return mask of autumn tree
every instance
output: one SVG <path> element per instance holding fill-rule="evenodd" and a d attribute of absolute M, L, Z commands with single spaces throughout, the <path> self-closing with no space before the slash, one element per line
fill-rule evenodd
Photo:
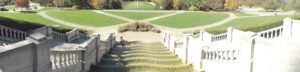
<path fill-rule="evenodd" d="M 173 4 L 173 8 L 176 10 L 179 10 L 180 4 L 180 0 L 172 0 Z"/>
<path fill-rule="evenodd" d="M 16 7 L 25 8 L 26 8 L 30 5 L 29 4 L 28 0 L 16 0 L 15 3 Z"/>
<path fill-rule="evenodd" d="M 226 0 L 224 6 L 225 9 L 230 10 L 236 10 L 239 6 L 241 2 L 241 0 Z"/>
<path fill-rule="evenodd" d="M 63 0 L 53 0 L 53 3 L 56 7 L 63 6 L 65 1 Z"/>
<path fill-rule="evenodd" d="M 102 7 L 102 0 L 93 0 L 92 2 L 94 3 L 92 3 L 95 9 L 101 9 Z"/>

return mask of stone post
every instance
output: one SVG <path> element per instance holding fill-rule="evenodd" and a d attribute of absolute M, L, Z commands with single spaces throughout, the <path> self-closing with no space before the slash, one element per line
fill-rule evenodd
<path fill-rule="evenodd" d="M 289 40 L 292 36 L 292 30 L 293 22 L 291 18 L 285 18 L 283 21 L 283 33 L 282 37 L 283 35 L 283 40 Z"/>
<path fill-rule="evenodd" d="M 33 61 L 33 71 L 36 72 L 46 72 L 51 70 L 50 52 L 49 50 L 50 48 L 50 44 L 49 44 L 50 42 L 49 41 L 51 40 L 47 39 L 48 38 L 44 35 L 39 33 L 35 33 L 31 35 L 26 39 L 33 41 L 34 42 L 33 51 L 34 49 L 33 58 L 34 58 Z"/>
<path fill-rule="evenodd" d="M 183 46 L 181 47 L 185 50 L 183 51 L 184 53 L 184 57 L 183 58 L 185 59 L 182 59 L 184 63 L 188 63 L 188 54 L 189 40 L 189 36 L 191 36 L 191 34 L 186 34 L 185 36 L 184 34 L 183 42 Z"/>
<path fill-rule="evenodd" d="M 233 40 L 233 27 L 229 27 L 228 29 L 227 27 L 227 37 L 228 43 L 231 43 Z"/>

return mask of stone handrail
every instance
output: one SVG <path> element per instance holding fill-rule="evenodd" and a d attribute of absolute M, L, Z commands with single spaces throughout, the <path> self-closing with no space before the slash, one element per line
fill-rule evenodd
<path fill-rule="evenodd" d="M 53 37 L 53 40 L 64 41 L 68 40 L 67 39 L 67 35 L 65 35 L 65 34 L 54 31 L 52 32 L 53 34 L 52 33 Z"/>
<path fill-rule="evenodd" d="M 261 37 L 269 39 L 277 38 L 281 36 L 283 32 L 284 28 L 283 30 L 283 26 L 278 26 L 280 27 L 277 27 L 267 30 L 256 33 Z"/>
<path fill-rule="evenodd" d="M 52 63 L 52 67 L 53 71 L 57 72 L 61 72 L 58 70 L 64 70 L 63 68 L 75 67 L 74 66 L 74 65 L 78 65 L 80 68 L 78 69 L 81 69 L 81 65 L 83 61 L 82 62 L 83 58 L 82 58 L 83 56 L 82 55 L 84 50 L 80 49 L 76 49 L 78 50 L 52 50 L 50 51 L 51 55 L 50 54 L 50 59 Z"/>
<path fill-rule="evenodd" d="M 213 35 L 212 38 L 212 42 L 216 41 L 225 40 L 227 39 L 227 33 L 222 33 L 224 34 Z"/>
<path fill-rule="evenodd" d="M 175 47 L 173 48 L 182 48 L 183 46 L 183 42 L 181 41 L 175 41 Z"/>
<path fill-rule="evenodd" d="M 239 50 L 237 49 L 230 49 L 220 50 L 206 49 L 205 51 L 204 49 L 205 56 L 205 60 L 210 61 L 226 61 L 224 62 L 232 61 L 232 62 L 236 60 L 237 60 L 237 58 Z"/>
<path fill-rule="evenodd" d="M 28 32 L 26 32 L 15 29 L 1 25 L 0 26 L 0 39 L 1 39 L 9 41 L 16 41 L 25 40 L 25 38 L 29 35 Z"/>

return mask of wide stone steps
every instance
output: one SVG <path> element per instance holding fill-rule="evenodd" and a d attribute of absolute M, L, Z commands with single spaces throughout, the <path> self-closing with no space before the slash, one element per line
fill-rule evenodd
<path fill-rule="evenodd" d="M 127 46 L 123 48 L 120 47 L 111 49 L 111 50 L 108 54 L 104 55 L 100 63 L 96 65 L 91 66 L 90 71 L 91 72 L 193 72 L 193 70 L 192 65 L 188 64 L 183 64 L 179 58 L 175 55 L 170 52 L 161 45 L 162 44 L 156 43 L 148 43 L 150 44 L 142 43 L 136 43 Z"/>

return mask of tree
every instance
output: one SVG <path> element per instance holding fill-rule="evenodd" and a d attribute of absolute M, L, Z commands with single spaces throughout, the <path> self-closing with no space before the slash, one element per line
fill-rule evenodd
<path fill-rule="evenodd" d="M 281 6 L 280 3 L 279 4 L 277 0 L 266 0 L 264 3 L 264 9 L 268 11 L 272 10 L 276 10 L 277 9 Z"/>
<path fill-rule="evenodd" d="M 53 0 L 53 3 L 56 7 L 63 6 L 65 1 L 63 0 Z"/>
<path fill-rule="evenodd" d="M 244 0 L 243 3 L 245 5 L 250 7 L 251 9 L 251 7 L 260 5 L 261 1 L 260 3 L 261 0 Z"/>
<path fill-rule="evenodd" d="M 16 7 L 25 8 L 26 8 L 30 5 L 29 4 L 28 0 L 16 0 L 15 3 Z"/>
<path fill-rule="evenodd" d="M 160 5 L 162 9 L 166 9 L 167 10 L 172 9 L 172 1 L 170 0 L 161 0 Z"/>
<path fill-rule="evenodd" d="M 241 2 L 241 0 L 226 0 L 225 4 L 224 5 L 225 9 L 230 10 L 236 10 L 239 6 Z"/>
<path fill-rule="evenodd" d="M 293 9 L 297 11 L 300 11 L 300 1 L 298 0 L 291 0 L 291 3 L 290 4 Z"/>
<path fill-rule="evenodd" d="M 93 0 L 93 5 L 95 9 L 101 9 L 102 7 L 102 0 Z"/>
<path fill-rule="evenodd" d="M 180 0 L 172 0 L 173 4 L 173 8 L 176 10 L 179 10 L 180 4 Z"/>

